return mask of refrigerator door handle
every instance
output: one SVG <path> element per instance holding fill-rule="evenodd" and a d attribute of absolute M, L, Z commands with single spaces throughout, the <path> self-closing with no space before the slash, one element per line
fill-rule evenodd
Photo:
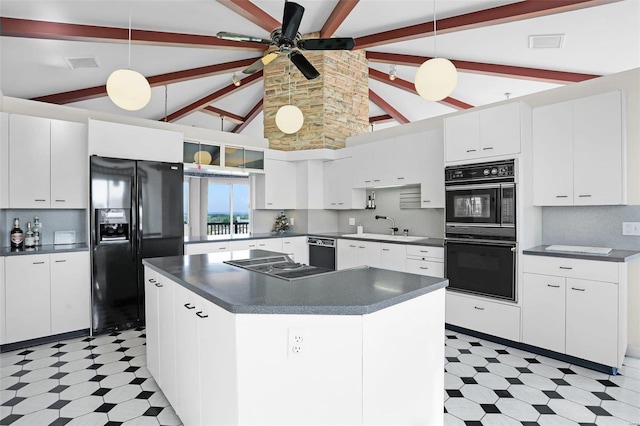
<path fill-rule="evenodd" d="M 136 243 L 137 247 L 137 255 L 139 256 L 141 252 L 142 236 L 143 222 L 142 224 L 143 216 L 143 204 L 142 189 L 142 185 L 140 185 L 140 180 L 141 180 L 140 176 L 136 176 L 136 183 L 137 199 L 138 203 L 137 208 L 137 239 Z"/>

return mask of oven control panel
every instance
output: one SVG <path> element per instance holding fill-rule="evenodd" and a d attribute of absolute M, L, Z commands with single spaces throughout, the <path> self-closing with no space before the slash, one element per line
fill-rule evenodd
<path fill-rule="evenodd" d="M 515 177 L 515 160 L 507 160 L 505 161 L 457 166 L 450 166 L 445 168 L 445 182 L 450 184 L 461 183 L 468 183 L 482 181 L 491 181 L 495 180 L 506 181 L 514 181 Z"/>

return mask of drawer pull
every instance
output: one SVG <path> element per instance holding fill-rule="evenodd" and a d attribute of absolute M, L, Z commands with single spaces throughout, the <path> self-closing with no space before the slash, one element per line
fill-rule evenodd
<path fill-rule="evenodd" d="M 208 318 L 208 315 L 204 314 L 200 311 L 201 312 L 196 312 L 196 315 L 200 318 Z"/>
<path fill-rule="evenodd" d="M 383 248 L 385 249 L 382 249 L 382 251 L 389 251 L 391 250 L 387 248 Z"/>
<path fill-rule="evenodd" d="M 567 267 L 561 266 L 558 268 L 566 270 L 570 270 L 574 269 L 571 267 Z"/>
<path fill-rule="evenodd" d="M 589 194 L 582 194 L 578 196 L 581 198 L 587 198 L 592 196 Z"/>
<path fill-rule="evenodd" d="M 483 150 L 492 150 L 495 148 L 491 147 L 487 147 L 483 148 Z"/>
<path fill-rule="evenodd" d="M 161 288 L 159 287 L 163 287 L 164 286 L 160 283 L 155 283 L 155 286 Z"/>
<path fill-rule="evenodd" d="M 155 280 L 155 279 L 150 278 L 149 280 L 148 278 L 148 282 L 153 283 L 157 282 Z"/>
<path fill-rule="evenodd" d="M 577 291 L 585 292 L 584 291 L 586 290 L 583 288 L 577 288 L 573 287 L 570 289 Z"/>
<path fill-rule="evenodd" d="M 556 198 L 568 198 L 568 195 L 556 195 Z"/>
<path fill-rule="evenodd" d="M 430 268 L 426 267 L 422 267 L 421 265 L 420 269 L 424 270 L 428 270 Z"/>
<path fill-rule="evenodd" d="M 46 202 L 46 199 L 36 199 L 33 201 L 40 202 Z"/>
<path fill-rule="evenodd" d="M 356 248 L 356 245 L 349 245 L 349 247 L 354 248 Z"/>
<path fill-rule="evenodd" d="M 67 261 L 63 259 L 64 260 L 56 260 L 53 262 L 58 263 L 63 263 Z"/>
<path fill-rule="evenodd" d="M 406 178 L 402 177 L 397 177 L 398 180 L 403 180 Z"/>
<path fill-rule="evenodd" d="M 547 284 L 548 287 L 557 288 L 561 287 L 559 286 L 561 285 L 557 285 Z"/>
<path fill-rule="evenodd" d="M 475 306 L 474 305 L 474 309 L 481 310 L 481 311 L 485 309 L 486 308 Z"/>
<path fill-rule="evenodd" d="M 38 261 L 40 262 L 33 262 L 34 265 L 39 264 L 43 264 L 46 262 L 42 261 Z"/>
<path fill-rule="evenodd" d="M 421 253 L 429 253 L 429 250 L 420 250 Z"/>
<path fill-rule="evenodd" d="M 185 305 L 184 303 L 184 307 L 190 310 L 193 309 L 195 309 L 195 306 L 193 306 L 189 303 L 186 303 Z"/>
<path fill-rule="evenodd" d="M 64 199 L 56 199 L 55 202 L 66 202 L 66 200 Z"/>
<path fill-rule="evenodd" d="M 467 153 L 476 152 L 476 149 L 469 149 L 471 150 L 466 150 Z"/>
<path fill-rule="evenodd" d="M 291 244 L 291 242 L 287 241 L 285 241 L 284 244 Z"/>
<path fill-rule="evenodd" d="M 225 250 L 228 248 L 224 247 L 219 247 L 219 250 Z"/>
<path fill-rule="evenodd" d="M 362 249 L 366 248 L 363 246 L 358 246 L 358 248 Z"/>
<path fill-rule="evenodd" d="M 429 203 L 432 201 L 430 200 L 422 200 L 423 203 Z"/>

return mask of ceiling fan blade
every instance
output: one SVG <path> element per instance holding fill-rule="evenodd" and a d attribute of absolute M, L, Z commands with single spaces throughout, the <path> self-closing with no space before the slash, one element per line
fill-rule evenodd
<path fill-rule="evenodd" d="M 305 58 L 303 54 L 297 51 L 292 51 L 289 56 L 291 61 L 309 81 L 316 78 L 320 75 L 316 68 Z"/>
<path fill-rule="evenodd" d="M 268 65 L 271 62 L 275 59 L 277 58 L 278 54 L 277 52 L 271 52 L 269 53 L 268 53 L 261 58 L 261 60 L 264 66 Z"/>
<path fill-rule="evenodd" d="M 265 55 L 261 58 L 257 60 L 248 67 L 241 71 L 245 74 L 252 74 L 262 69 L 272 61 L 277 58 L 278 54 L 277 52 L 270 52 Z"/>
<path fill-rule="evenodd" d="M 246 35 L 227 32 L 222 31 L 217 33 L 216 36 L 221 39 L 233 41 L 252 42 L 270 45 L 273 42 L 270 40 Z"/>
<path fill-rule="evenodd" d="M 306 39 L 298 41 L 297 47 L 304 50 L 351 50 L 355 47 L 355 42 L 353 38 L 346 37 L 348 38 L 328 38 Z"/>
<path fill-rule="evenodd" d="M 296 3 L 289 1 L 288 0 L 285 4 L 283 19 L 282 24 L 282 37 L 287 40 L 293 40 L 297 34 L 304 11 L 304 7 Z"/>

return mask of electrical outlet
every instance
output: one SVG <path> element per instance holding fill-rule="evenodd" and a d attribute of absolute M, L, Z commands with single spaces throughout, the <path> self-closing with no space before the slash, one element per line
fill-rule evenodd
<path fill-rule="evenodd" d="M 301 358 L 305 355 L 308 343 L 307 340 L 307 334 L 306 330 L 302 329 L 292 329 L 294 328 L 288 330 L 288 334 L 287 353 L 288 358 Z"/>
<path fill-rule="evenodd" d="M 351 218 L 351 217 L 347 220 L 349 220 L 349 225 L 355 225 L 355 218 Z"/>
<path fill-rule="evenodd" d="M 292 216 L 290 219 L 290 225 L 293 226 L 294 226 L 295 222 L 295 220 Z"/>
<path fill-rule="evenodd" d="M 640 236 L 640 222 L 623 222 L 622 225 L 622 234 L 625 235 Z"/>

